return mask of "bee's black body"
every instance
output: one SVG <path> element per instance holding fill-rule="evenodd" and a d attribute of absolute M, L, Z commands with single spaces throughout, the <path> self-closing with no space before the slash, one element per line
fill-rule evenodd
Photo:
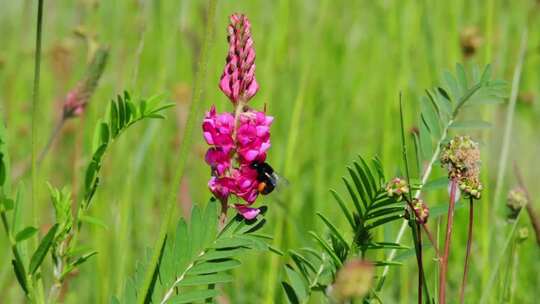
<path fill-rule="evenodd" d="M 254 161 L 256 162 L 251 163 L 251 167 L 257 171 L 257 181 L 259 182 L 258 189 L 261 194 L 266 195 L 270 193 L 275 189 L 277 182 L 277 177 L 274 172 L 273 168 L 266 162 L 260 162 Z"/>

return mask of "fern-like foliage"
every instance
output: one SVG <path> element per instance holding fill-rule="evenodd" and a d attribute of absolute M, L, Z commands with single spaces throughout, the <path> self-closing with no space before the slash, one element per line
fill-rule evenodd
<path fill-rule="evenodd" d="M 270 237 L 256 233 L 263 227 L 266 221 L 262 215 L 266 210 L 265 206 L 261 208 L 262 212 L 256 219 L 249 221 L 238 215 L 232 218 L 222 230 L 218 231 L 219 204 L 213 198 L 204 209 L 194 206 L 191 215 L 189 224 L 182 218 L 177 225 L 175 235 L 168 236 L 164 245 L 151 288 L 145 299 L 144 303 L 188 303 L 204 301 L 216 297 L 219 293 L 215 285 L 230 282 L 234 278 L 227 272 L 240 266 L 241 262 L 236 258 L 248 250 L 257 250 L 266 251 L 270 249 L 267 243 Z M 147 267 L 146 263 L 138 264 L 134 277 L 128 280 L 121 303 L 136 303 L 141 295 L 137 294 L 138 287 L 143 283 L 145 271 Z M 151 259 L 149 251 L 147 262 Z M 120 303 L 116 298 L 113 302 Z"/>
<path fill-rule="evenodd" d="M 99 183 L 99 173 L 103 156 L 109 145 L 123 133 L 127 128 L 144 119 L 153 118 L 161 119 L 165 118 L 160 112 L 165 109 L 174 106 L 174 103 L 160 104 L 162 98 L 157 95 L 146 100 L 142 100 L 136 105 L 132 100 L 127 91 L 122 95 L 118 95 L 116 100 L 111 100 L 107 118 L 99 122 L 94 133 L 93 146 L 93 154 L 85 174 L 85 192 L 84 201 L 81 207 L 87 209 L 94 195 Z"/>
<path fill-rule="evenodd" d="M 7 152 L 5 148 L 5 131 L 0 125 L 0 213 L 3 225 L 10 241 L 13 255 L 12 265 L 17 281 L 27 296 L 32 301 L 37 301 L 35 288 L 37 279 L 42 278 L 41 268 L 46 256 L 51 253 L 53 264 L 53 275 L 54 279 L 49 296 L 54 301 L 60 293 L 65 277 L 97 252 L 92 250 L 86 251 L 81 251 L 78 245 L 79 240 L 78 236 L 83 222 L 92 223 L 100 223 L 100 221 L 85 214 L 99 184 L 99 173 L 103 157 L 110 144 L 122 134 L 124 130 L 141 120 L 151 118 L 165 118 L 160 112 L 174 104 L 162 104 L 159 96 L 135 103 L 131 101 L 130 95 L 126 92 L 111 102 L 105 119 L 99 122 L 94 137 L 93 154 L 86 171 L 83 200 L 80 204 L 75 215 L 71 214 L 73 202 L 71 195 L 67 188 L 60 190 L 49 185 L 53 206 L 55 210 L 56 221 L 39 242 L 38 246 L 33 253 L 26 252 L 29 247 L 20 245 L 37 234 L 37 228 L 28 226 L 17 231 L 21 221 L 20 211 L 21 196 L 17 195 L 15 199 L 10 198 L 6 186 L 9 180 L 9 170 Z M 11 222 L 7 217 L 7 213 L 13 210 L 13 214 Z"/>
<path fill-rule="evenodd" d="M 325 293 L 328 286 L 334 282 L 336 274 L 346 260 L 356 257 L 366 258 L 370 251 L 389 249 L 409 249 L 396 243 L 380 242 L 375 241 L 373 237 L 373 231 L 380 226 L 403 218 L 405 210 L 405 204 L 389 196 L 385 189 L 386 181 L 382 164 L 378 158 L 373 158 L 371 168 L 361 156 L 347 169 L 351 179 L 342 178 L 350 198 L 350 203 L 346 201 L 337 191 L 330 190 L 349 226 L 349 234 L 342 233 L 327 217 L 320 213 L 318 215 L 327 228 L 327 232 L 324 236 L 315 232 L 310 232 L 320 249 L 304 248 L 297 251 L 293 250 L 288 251 L 293 263 L 286 265 L 285 270 L 288 280 L 281 282 L 290 303 L 306 303 L 313 292 L 319 291 Z M 375 266 L 398 265 L 400 263 L 376 260 L 372 262 Z"/>
<path fill-rule="evenodd" d="M 457 63 L 456 68 L 455 75 L 449 72 L 444 72 L 444 84 L 434 89 L 426 90 L 426 95 L 421 98 L 421 112 L 419 124 L 419 133 L 415 141 L 419 149 L 418 157 L 420 161 L 425 160 L 429 160 L 433 157 L 438 157 L 438 150 L 441 144 L 445 143 L 449 130 L 454 129 L 462 129 L 466 128 L 471 129 L 486 128 L 491 127 L 489 123 L 479 120 L 459 120 L 458 115 L 467 107 L 484 104 L 499 103 L 506 97 L 506 82 L 501 80 L 491 80 L 491 68 L 488 64 L 481 73 L 475 65 L 468 78 L 463 66 Z"/>

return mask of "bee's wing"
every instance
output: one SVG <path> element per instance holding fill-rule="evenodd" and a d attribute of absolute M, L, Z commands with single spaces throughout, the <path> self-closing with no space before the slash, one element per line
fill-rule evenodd
<path fill-rule="evenodd" d="M 289 186 L 289 181 L 285 178 L 274 172 L 270 174 L 267 173 L 266 175 L 271 181 L 275 186 L 276 190 L 280 190 L 281 189 Z"/>

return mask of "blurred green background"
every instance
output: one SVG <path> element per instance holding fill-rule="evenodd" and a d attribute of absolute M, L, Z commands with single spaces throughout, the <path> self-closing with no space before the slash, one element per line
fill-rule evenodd
<path fill-rule="evenodd" d="M 214 103 L 221 112 L 232 108 L 217 86 L 225 61 L 228 14 L 242 12 L 250 18 L 257 56 L 257 79 L 262 88 L 250 104 L 275 116 L 269 162 L 291 182 L 289 187 L 277 195 L 258 200 L 270 206 L 266 233 L 277 235 L 276 246 L 284 250 L 311 244 L 307 231 L 323 229 L 314 213 L 323 211 L 342 229 L 346 225 L 327 189 L 343 190 L 339 177 L 347 173 L 345 168 L 359 153 L 368 158 L 379 155 L 389 176 L 399 173 L 401 167 L 398 96 L 403 91 L 407 128 L 414 128 L 419 116 L 418 101 L 426 89 L 439 84 L 443 70 L 453 69 L 456 62 L 482 65 L 492 63 L 495 76 L 510 81 L 517 61 L 521 36 L 528 23 L 529 37 L 511 140 L 509 164 L 500 197 L 495 201 L 494 192 L 507 104 L 468 110 L 466 115 L 479 116 L 493 124 L 491 130 L 468 132 L 482 143 L 483 179 L 488 192 L 478 204 L 467 303 L 476 303 L 484 290 L 508 229 L 504 204 L 507 190 L 515 184 L 510 163 L 515 160 L 521 166 L 533 197 L 540 196 L 538 156 L 540 152 L 540 20 L 532 12 L 540 9 L 539 1 L 425 1 L 328 1 L 320 0 L 218 1 L 210 52 L 209 72 L 202 95 L 206 110 Z M 51 222 L 53 213 L 45 182 L 58 186 L 68 185 L 76 196 L 80 191 L 83 169 L 90 155 L 91 137 L 97 119 L 105 113 L 106 102 L 125 89 L 136 97 L 163 93 L 178 106 L 167 112 L 168 120 L 141 123 L 119 140 L 105 159 L 102 182 L 90 212 L 108 227 L 86 226 L 84 241 L 100 252 L 71 279 L 65 295 L 65 303 L 104 303 L 122 291 L 127 276 L 132 274 L 136 262 L 155 241 L 185 122 L 205 22 L 206 1 L 141 0 L 137 1 L 46 0 L 44 12 L 43 58 L 37 147 L 43 147 L 61 111 L 64 96 L 81 78 L 93 47 L 80 34 L 110 47 L 111 53 L 104 75 L 84 117 L 70 120 L 39 171 L 38 207 L 39 223 L 44 230 Z M 7 124 L 12 167 L 21 169 L 30 158 L 31 92 L 33 72 L 36 1 L 0 0 L 0 117 Z M 220 303 L 272 303 L 285 301 L 279 282 L 285 258 L 256 253 L 246 256 L 233 284 L 226 285 Z M 179 191 L 178 214 L 186 214 L 192 203 L 205 203 L 210 195 L 206 185 L 211 171 L 204 162 L 205 144 L 197 127 L 186 174 Z M 530 237 L 519 248 L 513 300 L 517 303 L 534 303 L 540 296 L 540 251 L 530 228 Z M 416 299 L 416 263 L 411 256 L 401 267 L 392 268 L 381 296 L 385 303 L 408 303 Z M 450 294 L 457 294 L 465 249 L 467 214 L 466 207 L 457 211 L 450 267 Z M 0 234 L 0 303 L 23 303 L 23 295 L 11 270 L 7 238 Z M 500 295 L 511 257 L 506 255 L 493 292 L 495 302 L 505 302 Z M 430 207 L 446 202 L 445 190 L 425 197 Z M 378 239 L 394 240 L 399 223 L 378 233 Z M 431 251 L 426 258 L 428 277 L 434 282 L 434 263 Z M 21 177 L 25 193 L 29 193 L 30 178 L 28 174 Z M 531 227 L 526 217 L 522 216 L 520 226 Z M 464 55 L 463 46 L 475 49 Z M 438 168 L 433 177 L 445 174 Z"/>

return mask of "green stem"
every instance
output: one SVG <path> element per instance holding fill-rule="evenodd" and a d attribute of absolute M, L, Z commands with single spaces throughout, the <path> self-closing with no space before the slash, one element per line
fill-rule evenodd
<path fill-rule="evenodd" d="M 460 303 L 464 303 L 464 294 L 465 290 L 466 282 L 469 266 L 469 262 L 473 235 L 473 226 L 474 210 L 473 199 L 471 196 L 469 204 L 469 214 L 468 235 L 465 258 L 464 267 L 464 271 L 463 276 L 460 293 Z"/>
<path fill-rule="evenodd" d="M 496 259 L 494 265 L 489 268 L 493 269 L 488 284 L 484 290 L 483 290 L 481 298 L 479 303 L 481 304 L 486 303 L 490 295 L 492 295 L 492 288 L 494 284 L 505 253 L 514 237 L 514 234 L 521 215 L 524 212 L 519 212 L 519 213 L 512 226 L 502 248 L 499 249 L 500 255 L 498 259 Z"/>
<path fill-rule="evenodd" d="M 523 31 L 520 49 L 516 66 L 514 70 L 512 85 L 511 94 L 506 114 L 506 121 L 504 129 L 503 140 L 500 157 L 498 164 L 499 164 L 495 189 L 494 200 L 494 204 L 496 208 L 499 208 L 503 185 L 503 181 L 505 174 L 508 159 L 514 114 L 519 90 L 520 79 L 527 46 L 527 27 Z"/>
<path fill-rule="evenodd" d="M 34 77 L 33 86 L 32 111 L 31 128 L 31 207 L 30 213 L 34 223 L 37 227 L 37 214 L 36 210 L 37 200 L 36 196 L 37 190 L 37 183 L 38 171 L 36 159 L 37 124 L 38 123 L 37 118 L 39 111 L 40 72 L 41 67 L 42 39 L 43 7 L 44 0 L 38 0 L 36 33 L 35 48 Z M 38 289 L 34 295 L 37 296 L 33 299 L 38 303 L 44 303 L 43 294 L 43 286 L 40 278 L 36 278 L 35 282 Z M 32 286 L 33 282 L 28 282 L 28 286 Z"/>
<path fill-rule="evenodd" d="M 153 278 L 158 265 L 161 252 L 173 215 L 176 204 L 177 190 L 184 173 L 188 155 L 192 142 L 192 136 L 195 125 L 199 119 L 200 113 L 202 109 L 202 102 L 201 102 L 204 84 L 206 78 L 208 63 L 208 51 L 210 40 L 213 36 L 214 20 L 216 4 L 217 0 L 208 0 L 207 21 L 204 40 L 201 51 L 199 65 L 193 89 L 193 98 L 190 106 L 187 120 L 180 148 L 179 158 L 176 171 L 166 203 L 167 204 L 159 232 L 158 238 L 155 244 L 150 262 L 145 274 L 143 283 L 138 291 L 138 303 L 143 304 L 145 303 L 149 295 Z"/>

